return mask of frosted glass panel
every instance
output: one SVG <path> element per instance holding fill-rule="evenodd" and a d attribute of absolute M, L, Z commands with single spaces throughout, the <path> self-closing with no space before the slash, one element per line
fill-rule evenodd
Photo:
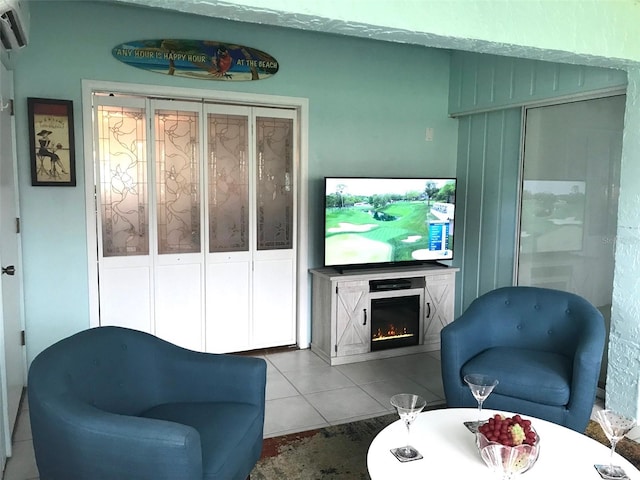
<path fill-rule="evenodd" d="M 145 109 L 127 107 L 98 105 L 96 119 L 99 137 L 97 152 L 99 166 L 102 231 L 102 251 L 104 257 L 119 256 L 144 255 L 149 254 L 147 174 L 145 115 Z"/>
<path fill-rule="evenodd" d="M 257 168 L 256 174 L 257 178 L 257 250 L 292 249 L 293 242 L 293 121 L 289 119 L 260 117 L 256 118 Z"/>
<path fill-rule="evenodd" d="M 574 292 L 586 298 L 595 305 L 606 309 L 611 302 L 622 136 L 625 100 L 624 95 L 546 107 L 527 109 L 521 210 L 520 243 L 518 270 L 518 284 L 540 286 Z"/>
<path fill-rule="evenodd" d="M 248 118 L 244 116 L 211 114 L 208 117 L 208 131 L 209 213 L 209 252 L 249 251 L 249 202 L 247 154 L 248 148 Z"/>
<path fill-rule="evenodd" d="M 158 250 L 160 254 L 200 252 L 200 195 L 199 138 L 198 114 L 194 112 L 159 110 L 155 113 L 156 131 L 156 163 L 158 223 Z"/>

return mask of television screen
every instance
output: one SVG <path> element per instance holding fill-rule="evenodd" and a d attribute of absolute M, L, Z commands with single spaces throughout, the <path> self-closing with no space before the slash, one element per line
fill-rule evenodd
<path fill-rule="evenodd" d="M 324 260 L 325 266 L 348 266 L 378 264 L 418 263 L 432 261 L 449 260 L 453 258 L 453 244 L 456 178 L 351 178 L 325 177 L 325 227 Z"/>

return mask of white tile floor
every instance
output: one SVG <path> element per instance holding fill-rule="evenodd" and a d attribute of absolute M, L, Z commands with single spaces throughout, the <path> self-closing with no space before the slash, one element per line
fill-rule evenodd
<path fill-rule="evenodd" d="M 331 367 L 308 349 L 264 354 L 267 365 L 266 408 L 264 436 L 269 437 L 364 419 L 389 413 L 394 411 L 388 401 L 392 394 L 404 391 L 421 394 L 432 405 L 445 404 L 440 371 L 439 352 L 425 353 Z M 33 451 L 27 401 L 24 401 L 13 436 L 13 454 L 7 464 L 2 480 L 35 480 L 39 478 Z M 640 428 L 636 427 L 630 434 L 630 438 L 640 441 Z M 602 408 L 602 402 L 597 402 L 593 409 Z"/>

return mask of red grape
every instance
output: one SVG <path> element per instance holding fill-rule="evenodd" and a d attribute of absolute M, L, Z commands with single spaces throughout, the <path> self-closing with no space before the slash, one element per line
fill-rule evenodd
<path fill-rule="evenodd" d="M 506 417 L 496 414 L 485 423 L 479 427 L 479 431 L 490 441 L 498 442 L 508 446 L 514 446 L 522 443 L 534 445 L 537 437 L 531 426 L 531 421 L 523 418 L 517 414 L 512 417 Z"/>

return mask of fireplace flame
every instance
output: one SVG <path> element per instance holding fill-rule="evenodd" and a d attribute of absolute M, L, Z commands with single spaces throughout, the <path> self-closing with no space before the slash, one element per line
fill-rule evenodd
<path fill-rule="evenodd" d="M 407 331 L 407 327 L 405 325 L 402 329 L 398 328 L 393 324 L 389 324 L 385 330 L 379 328 L 373 333 L 372 337 L 372 341 L 382 341 L 392 339 L 397 339 L 402 338 L 413 337 L 415 334 Z"/>

